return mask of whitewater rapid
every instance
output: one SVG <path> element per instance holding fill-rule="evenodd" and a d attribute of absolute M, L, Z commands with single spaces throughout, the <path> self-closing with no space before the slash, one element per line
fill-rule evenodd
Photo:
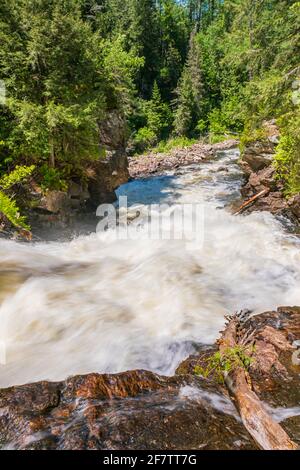
<path fill-rule="evenodd" d="M 25 244 L 4 240 L 0 242 L 0 387 L 44 380 L 61 380 L 71 375 L 93 372 L 117 372 L 131 369 L 142 368 L 165 374 L 172 374 L 179 362 L 195 350 L 197 344 L 210 344 L 215 340 L 224 322 L 224 315 L 247 307 L 257 313 L 275 308 L 281 305 L 300 305 L 300 251 L 299 239 L 285 231 L 281 222 L 268 213 L 233 216 L 226 207 L 238 198 L 243 176 L 237 163 L 238 151 L 232 150 L 220 154 L 212 161 L 169 172 L 161 176 L 130 182 L 119 189 L 118 196 L 128 196 L 128 203 L 134 213 L 137 204 L 141 212 L 153 203 L 182 204 L 197 203 L 203 206 L 203 239 L 196 238 L 188 243 L 184 240 L 145 240 L 140 229 L 135 240 L 121 240 L 114 236 L 113 229 L 101 234 L 94 233 L 65 242 Z"/>

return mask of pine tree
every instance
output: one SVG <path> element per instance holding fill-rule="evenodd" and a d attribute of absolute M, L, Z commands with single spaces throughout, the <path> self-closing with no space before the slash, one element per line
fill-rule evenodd
<path fill-rule="evenodd" d="M 156 135 L 157 141 L 166 136 L 167 131 L 170 126 L 171 115 L 170 110 L 167 104 L 163 102 L 159 88 L 157 82 L 155 82 L 153 88 L 151 100 L 147 104 L 146 108 L 147 122 L 147 127 Z"/>
<path fill-rule="evenodd" d="M 201 63 L 201 57 L 199 45 L 196 34 L 193 32 L 190 39 L 190 45 L 187 62 L 182 74 L 176 93 L 177 93 L 176 108 L 174 123 L 174 127 L 176 135 L 187 135 L 192 133 L 202 116 L 203 80 L 202 82 Z"/>
<path fill-rule="evenodd" d="M 50 2 L 46 0 L 25 0 L 11 1 L 5 0 L 6 13 L 0 25 L 0 35 L 2 46 L 0 52 L 0 66 L 7 89 L 8 99 L 3 111 L 11 115 L 11 129 L 5 140 L 6 146 L 3 157 L 8 153 L 16 159 L 25 158 L 51 168 L 58 166 L 64 171 L 66 165 L 80 168 L 80 162 L 99 156 L 99 134 L 98 123 L 111 109 L 117 109 L 126 114 L 132 94 L 133 86 L 133 76 L 142 63 L 133 54 L 125 52 L 122 38 L 118 37 L 110 41 L 103 40 L 82 14 L 83 1 L 73 0 Z"/>

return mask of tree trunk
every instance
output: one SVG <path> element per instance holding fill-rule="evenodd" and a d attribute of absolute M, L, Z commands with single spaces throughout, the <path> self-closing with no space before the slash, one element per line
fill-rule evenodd
<path fill-rule="evenodd" d="M 55 155 L 54 144 L 54 140 L 52 136 L 51 136 L 49 140 L 50 151 L 49 160 L 49 165 L 51 168 L 55 168 Z"/>

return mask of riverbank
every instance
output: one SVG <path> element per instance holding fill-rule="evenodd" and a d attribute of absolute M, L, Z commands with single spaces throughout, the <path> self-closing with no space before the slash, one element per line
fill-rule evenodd
<path fill-rule="evenodd" d="M 258 445 L 246 430 L 228 390 L 213 375 L 207 378 L 197 376 L 195 372 L 200 365 L 207 366 L 207 360 L 219 347 L 217 342 L 214 346 L 200 348 L 199 352 L 183 362 L 172 377 L 166 377 L 140 370 L 111 375 L 92 374 L 73 377 L 58 383 L 43 382 L 0 390 L 1 423 L 0 430 L 0 448 L 33 450 L 38 449 L 80 449 L 169 450 L 173 449 L 224 450 L 236 450 L 257 449 Z M 248 372 L 252 390 L 261 401 L 271 419 L 280 424 L 287 434 L 296 444 L 300 445 L 300 386 L 299 376 L 300 368 L 299 355 L 300 325 L 300 308 L 281 307 L 276 311 L 261 314 L 246 320 L 242 327 L 252 335 L 252 342 L 255 346 Z"/>
<path fill-rule="evenodd" d="M 294 225 L 295 229 L 299 231 L 300 225 L 300 193 L 289 197 L 286 193 L 285 182 L 278 177 L 276 170 L 276 161 L 275 156 L 277 146 L 280 140 L 280 133 L 275 121 L 268 121 L 263 124 L 262 131 L 263 137 L 246 143 L 243 149 L 240 163 L 245 176 L 245 183 L 241 190 L 243 210 L 249 213 L 257 211 L 267 211 L 274 215 L 287 217 Z"/>
<path fill-rule="evenodd" d="M 275 151 L 280 138 L 277 126 L 268 121 L 265 125 L 265 138 L 248 143 L 243 150 L 240 161 L 240 165 L 244 175 L 244 183 L 241 189 L 241 199 L 237 198 L 231 209 L 235 211 L 245 204 L 244 212 L 266 211 L 274 215 L 287 217 L 295 226 L 300 226 L 300 195 L 285 197 L 283 182 L 277 178 L 274 162 Z M 200 164 L 214 157 L 216 153 L 239 147 L 240 143 L 238 140 L 228 140 L 217 144 L 207 144 L 197 143 L 185 148 L 175 149 L 168 154 L 152 153 L 129 158 L 129 172 L 131 179 L 142 178 L 162 174 L 166 171 L 172 171 L 188 165 Z M 220 171 L 228 171 L 225 167 Z"/>
<path fill-rule="evenodd" d="M 200 142 L 185 148 L 178 148 L 173 150 L 169 153 L 151 153 L 135 157 L 129 158 L 129 173 L 132 178 L 142 178 L 163 173 L 164 171 L 176 169 L 183 166 L 194 164 L 198 164 L 214 156 L 218 152 L 232 149 L 238 147 L 238 141 L 233 139 L 215 144 L 204 144 Z"/>
<path fill-rule="evenodd" d="M 280 304 L 300 305 L 299 288 L 299 239 L 286 232 L 272 214 L 258 212 L 243 216 L 232 216 L 231 206 L 239 197 L 244 180 L 237 149 L 217 151 L 215 158 L 204 159 L 201 164 L 188 165 L 146 178 L 137 178 L 119 188 L 118 196 L 128 196 L 128 210 L 142 215 L 133 239 L 119 240 L 112 231 L 84 236 L 68 242 L 25 244 L 2 240 L 0 244 L 1 269 L 0 296 L 1 336 L 7 345 L 7 362 L 0 366 L 0 405 L 2 409 L 0 439 L 3 448 L 62 449 L 175 449 L 257 449 L 258 445 L 241 422 L 242 410 L 236 407 L 229 390 L 212 375 L 206 374 L 207 362 L 219 350 L 216 340 L 228 314 L 248 307 L 254 314 L 269 311 L 248 321 L 243 327 L 252 330 L 255 348 L 251 350 L 251 362 L 239 346 L 232 357 L 237 360 L 236 351 L 240 352 L 259 400 L 267 403 L 267 412 L 281 422 L 291 440 L 299 442 L 298 404 L 299 372 L 296 346 L 299 339 L 299 308 L 275 309 Z M 170 205 L 197 203 L 202 205 L 205 214 L 203 239 L 184 240 L 163 239 L 151 242 L 146 237 L 149 206 L 162 203 Z"/>

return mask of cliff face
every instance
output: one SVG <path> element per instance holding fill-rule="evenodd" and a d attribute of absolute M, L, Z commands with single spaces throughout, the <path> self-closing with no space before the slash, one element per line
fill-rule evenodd
<path fill-rule="evenodd" d="M 99 204 L 107 202 L 112 202 L 116 200 L 115 190 L 122 184 L 128 181 L 129 177 L 128 166 L 128 162 L 126 154 L 126 124 L 124 120 L 117 112 L 112 112 L 106 120 L 100 123 L 100 142 L 104 147 L 106 151 L 106 158 L 98 161 L 92 166 L 93 176 L 89 179 L 88 187 L 90 198 L 89 203 L 92 208 L 96 208 Z"/>

